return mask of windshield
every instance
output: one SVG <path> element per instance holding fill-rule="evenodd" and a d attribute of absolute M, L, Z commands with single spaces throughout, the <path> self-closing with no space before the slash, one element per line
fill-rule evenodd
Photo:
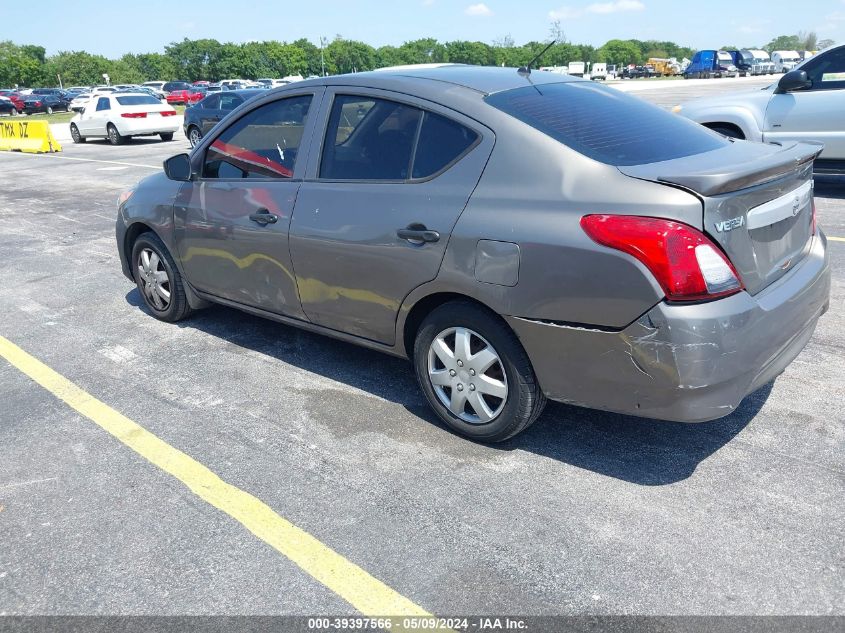
<path fill-rule="evenodd" d="M 116 99 L 120 105 L 128 106 L 139 105 L 160 105 L 160 101 L 152 96 L 139 94 L 137 95 L 117 96 Z"/>
<path fill-rule="evenodd" d="M 670 160 L 714 150 L 724 146 L 729 142 L 688 119 L 675 116 L 658 107 L 614 89 L 596 85 L 590 82 L 569 82 L 521 88 L 493 94 L 484 99 L 487 103 L 544 133 L 585 156 L 604 163 L 617 166 L 641 164 Z"/>

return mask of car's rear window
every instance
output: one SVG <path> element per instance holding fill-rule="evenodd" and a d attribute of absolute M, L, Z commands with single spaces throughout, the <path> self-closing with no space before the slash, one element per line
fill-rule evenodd
<path fill-rule="evenodd" d="M 652 163 L 689 156 L 714 150 L 726 145 L 728 141 L 691 121 L 615 89 L 588 82 L 577 81 L 556 84 L 534 85 L 493 94 L 486 97 L 487 103 L 531 126 L 589 158 L 608 164 L 618 166 Z"/>
<path fill-rule="evenodd" d="M 119 96 L 115 98 L 120 105 L 128 106 L 141 105 L 160 105 L 161 103 L 159 100 L 149 95 L 129 95 L 127 96 Z"/>

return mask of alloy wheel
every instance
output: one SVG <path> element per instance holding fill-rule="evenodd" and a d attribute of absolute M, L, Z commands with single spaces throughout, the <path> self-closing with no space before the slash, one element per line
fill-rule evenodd
<path fill-rule="evenodd" d="M 500 356 L 489 342 L 473 330 L 462 327 L 452 327 L 440 332 L 431 343 L 428 354 L 428 376 L 435 394 L 442 404 L 454 415 L 465 422 L 473 424 L 485 424 L 494 420 L 502 411 L 506 403 L 508 394 L 507 376 Z"/>
<path fill-rule="evenodd" d="M 159 311 L 166 311 L 171 301 L 171 282 L 162 259 L 156 252 L 149 248 L 145 248 L 140 251 L 137 264 L 139 277 L 146 302 Z"/>

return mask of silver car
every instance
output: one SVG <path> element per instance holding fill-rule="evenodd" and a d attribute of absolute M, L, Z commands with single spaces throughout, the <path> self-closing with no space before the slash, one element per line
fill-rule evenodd
<path fill-rule="evenodd" d="M 151 314 L 172 322 L 214 302 L 412 360 L 424 394 L 438 416 L 453 430 L 478 441 L 502 441 L 531 425 L 548 399 L 651 418 L 695 422 L 729 415 L 746 395 L 775 378 L 802 350 L 829 304 L 830 278 L 826 239 L 815 223 L 812 168 L 821 146 L 801 143 L 778 146 L 732 140 L 611 88 L 557 74 L 454 65 L 337 76 L 299 82 L 254 98 L 228 115 L 191 152 L 167 159 L 164 171 L 147 178 L 121 196 L 115 234 L 125 275 L 135 282 Z"/>

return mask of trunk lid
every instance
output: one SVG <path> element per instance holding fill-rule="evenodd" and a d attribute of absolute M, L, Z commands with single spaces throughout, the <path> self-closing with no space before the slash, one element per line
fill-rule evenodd
<path fill-rule="evenodd" d="M 695 194 L 702 202 L 702 228 L 707 235 L 722 248 L 737 270 L 748 292 L 756 294 L 791 270 L 809 251 L 812 232 L 813 196 L 812 168 L 814 160 L 822 150 L 821 144 L 795 143 L 785 146 L 736 141 L 721 149 L 665 162 L 619 167 L 620 171 L 629 176 L 685 189 Z"/>

